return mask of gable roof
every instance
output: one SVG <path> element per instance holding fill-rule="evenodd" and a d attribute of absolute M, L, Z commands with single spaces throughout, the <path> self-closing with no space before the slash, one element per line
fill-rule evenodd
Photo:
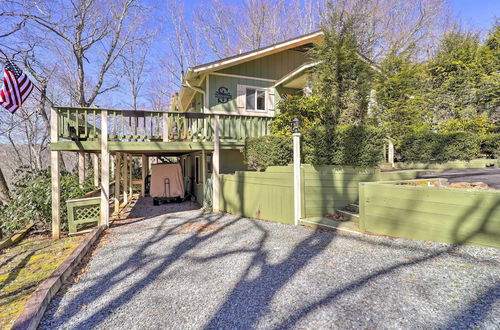
<path fill-rule="evenodd" d="M 298 47 L 307 44 L 316 43 L 322 40 L 323 36 L 323 31 L 316 31 L 311 33 L 294 38 L 261 48 L 236 55 L 222 59 L 197 66 L 188 69 L 188 72 L 199 73 L 207 71 L 221 70 L 221 69 L 257 59 L 266 56 L 286 50 Z"/>
<path fill-rule="evenodd" d="M 290 39 L 268 46 L 243 53 L 189 68 L 182 79 L 182 86 L 179 93 L 179 97 L 181 108 L 185 109 L 193 96 L 196 92 L 196 86 L 200 86 L 203 80 L 208 73 L 247 62 L 273 54 L 287 50 L 296 48 L 300 49 L 307 45 L 314 43 L 320 43 L 323 39 L 323 31 L 316 31 L 311 33 Z"/>

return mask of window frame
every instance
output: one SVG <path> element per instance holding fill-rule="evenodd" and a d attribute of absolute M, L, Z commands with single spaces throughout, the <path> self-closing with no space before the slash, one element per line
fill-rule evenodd
<path fill-rule="evenodd" d="M 245 111 L 250 112 L 258 112 L 263 113 L 268 112 L 268 99 L 267 101 L 268 88 L 263 87 L 253 86 L 244 85 L 243 87 L 245 92 L 244 95 L 244 107 Z M 254 99 L 255 105 L 255 109 L 248 109 L 247 106 L 247 92 L 250 88 L 251 89 L 255 90 L 255 95 Z M 257 109 L 257 104 L 258 92 L 263 92 L 264 96 L 264 108 L 263 110 L 259 109 Z"/>

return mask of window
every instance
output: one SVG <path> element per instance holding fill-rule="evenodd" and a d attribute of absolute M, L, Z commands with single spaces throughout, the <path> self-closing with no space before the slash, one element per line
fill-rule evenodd
<path fill-rule="evenodd" d="M 266 111 L 265 93 L 265 89 L 250 88 L 246 88 L 246 110 L 249 111 Z"/>
<path fill-rule="evenodd" d="M 201 175 L 200 170 L 200 157 L 196 156 L 198 157 L 195 157 L 195 182 L 196 184 L 200 184 L 200 179 Z"/>

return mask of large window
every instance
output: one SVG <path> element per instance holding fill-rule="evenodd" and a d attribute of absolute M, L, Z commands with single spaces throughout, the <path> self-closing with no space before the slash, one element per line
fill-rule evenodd
<path fill-rule="evenodd" d="M 263 89 L 251 88 L 246 88 L 246 110 L 249 111 L 266 111 L 265 96 L 265 90 Z"/>

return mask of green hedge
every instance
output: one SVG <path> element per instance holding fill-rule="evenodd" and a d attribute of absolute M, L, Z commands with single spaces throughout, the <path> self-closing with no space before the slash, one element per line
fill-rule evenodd
<path fill-rule="evenodd" d="M 335 165 L 366 166 L 371 167 L 379 165 L 383 159 L 383 148 L 385 136 L 381 129 L 371 126 L 343 125 L 330 130 L 322 126 L 315 127 L 302 135 L 302 155 L 304 163 L 315 165 Z M 250 168 L 262 170 L 270 166 L 284 166 L 292 162 L 293 153 L 291 137 L 280 135 L 278 136 L 267 136 L 247 139 L 244 157 Z"/>
<path fill-rule="evenodd" d="M 246 163 L 250 168 L 258 170 L 263 170 L 270 166 L 285 166 L 292 162 L 293 152 L 292 141 L 291 137 L 282 135 L 278 136 L 269 135 L 267 136 L 252 138 L 247 138 L 244 153 L 244 158 Z"/>
<path fill-rule="evenodd" d="M 417 162 L 434 161 L 443 162 L 457 160 L 470 160 L 478 157 L 480 150 L 480 139 L 477 134 L 466 132 L 444 133 L 439 133 L 428 131 L 406 135 L 403 139 L 401 145 L 400 153 L 404 161 L 419 161 Z"/>
<path fill-rule="evenodd" d="M 385 141 L 385 135 L 381 129 L 373 126 L 343 125 L 332 129 L 328 129 L 322 126 L 311 129 L 308 133 L 304 134 L 303 143 L 303 150 L 304 162 L 313 165 L 335 165 L 364 166 L 371 167 L 379 165 L 383 160 L 383 148 Z"/>
<path fill-rule="evenodd" d="M 500 134 L 487 134 L 481 141 L 481 153 L 491 158 L 496 158 L 500 156 Z"/>

